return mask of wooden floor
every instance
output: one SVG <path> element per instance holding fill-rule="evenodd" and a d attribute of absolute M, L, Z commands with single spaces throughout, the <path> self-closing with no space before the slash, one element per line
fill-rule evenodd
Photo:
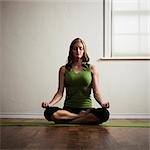
<path fill-rule="evenodd" d="M 82 125 L 84 126 L 66 127 L 51 126 L 45 127 L 37 126 L 31 127 L 33 126 L 11 126 L 13 127 L 7 126 L 2 126 L 1 129 L 1 141 L 0 145 L 2 150 L 5 149 L 26 150 L 30 149 L 31 150 L 149 150 L 149 134 L 150 129 L 148 128 L 121 127 L 110 127 L 90 126 L 86 126 Z M 133 121 L 131 120 L 124 120 L 127 121 Z"/>

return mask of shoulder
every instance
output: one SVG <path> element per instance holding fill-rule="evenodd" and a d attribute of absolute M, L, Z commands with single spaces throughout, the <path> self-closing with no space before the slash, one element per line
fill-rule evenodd
<path fill-rule="evenodd" d="M 90 65 L 90 69 L 93 74 L 97 73 L 97 69 L 95 65 L 91 64 Z"/>
<path fill-rule="evenodd" d="M 65 65 L 64 65 L 59 68 L 59 72 L 62 74 L 64 74 L 66 69 L 65 70 Z"/>

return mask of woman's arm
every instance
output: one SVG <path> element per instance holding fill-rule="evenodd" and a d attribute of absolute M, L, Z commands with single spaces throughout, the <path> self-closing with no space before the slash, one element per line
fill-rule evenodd
<path fill-rule="evenodd" d="M 100 96 L 99 83 L 99 76 L 97 71 L 95 67 L 96 66 L 91 65 L 91 70 L 93 74 L 93 78 L 92 85 L 94 97 L 96 100 L 102 107 L 109 108 L 109 102 L 102 99 L 101 94 Z"/>
<path fill-rule="evenodd" d="M 50 107 L 54 105 L 60 101 L 62 99 L 64 91 L 64 80 L 65 66 L 62 66 L 59 70 L 59 78 L 58 89 L 53 98 L 51 99 L 53 100 L 42 102 L 42 105 L 40 105 L 44 108 L 48 106 L 50 106 Z"/>

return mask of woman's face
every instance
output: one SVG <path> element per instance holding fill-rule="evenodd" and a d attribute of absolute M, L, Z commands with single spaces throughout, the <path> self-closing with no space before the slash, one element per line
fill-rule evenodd
<path fill-rule="evenodd" d="M 84 48 L 82 43 L 80 42 L 78 42 L 74 44 L 73 49 L 73 57 L 76 59 L 81 59 L 83 56 L 84 52 Z"/>

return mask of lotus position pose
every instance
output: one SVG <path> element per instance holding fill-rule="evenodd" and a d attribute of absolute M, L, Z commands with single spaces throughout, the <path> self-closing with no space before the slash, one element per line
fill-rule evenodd
<path fill-rule="evenodd" d="M 53 121 L 56 123 L 89 124 L 99 124 L 104 122 L 108 120 L 109 118 L 109 111 L 106 109 L 109 108 L 109 102 L 104 100 L 103 99 L 100 94 L 99 88 L 98 73 L 94 65 L 89 64 L 89 57 L 87 53 L 87 50 L 86 45 L 82 39 L 78 38 L 76 38 L 71 42 L 69 52 L 68 61 L 65 65 L 60 67 L 59 72 L 59 84 L 57 92 L 51 100 L 42 102 L 41 106 L 45 109 L 44 114 L 45 118 L 49 121 Z M 66 88 L 66 95 L 63 108 L 55 107 L 54 105 L 60 101 L 62 99 L 64 91 L 64 88 Z M 93 95 L 95 99 L 99 104 L 101 108 L 93 108 L 92 106 L 91 91 L 93 88 Z"/>

